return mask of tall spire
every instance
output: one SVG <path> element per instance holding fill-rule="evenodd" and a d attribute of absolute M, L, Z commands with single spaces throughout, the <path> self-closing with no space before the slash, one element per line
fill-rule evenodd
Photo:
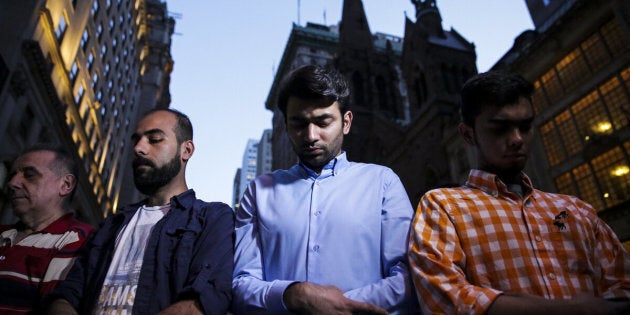
<path fill-rule="evenodd" d="M 416 9 L 416 18 L 417 22 L 421 24 L 433 35 L 443 35 L 442 21 L 441 16 L 439 10 L 437 6 L 436 0 L 410 0 L 414 5 Z"/>
<path fill-rule="evenodd" d="M 360 0 L 344 0 L 342 18 L 340 28 L 340 43 L 342 47 L 352 47 L 358 49 L 373 49 L 373 40 L 367 20 L 362 1 Z"/>

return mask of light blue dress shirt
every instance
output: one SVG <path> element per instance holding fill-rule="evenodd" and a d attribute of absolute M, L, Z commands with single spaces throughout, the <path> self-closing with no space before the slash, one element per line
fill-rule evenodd
<path fill-rule="evenodd" d="M 409 314 L 416 302 L 409 277 L 406 254 L 409 226 L 414 212 L 399 177 L 390 169 L 379 165 L 349 162 L 343 152 L 322 169 L 320 176 L 302 164 L 260 176 L 250 183 L 241 201 L 236 217 L 235 266 L 233 284 L 235 314 L 279 314 L 288 313 L 283 303 L 283 294 L 288 285 L 297 281 L 306 281 L 322 285 L 333 285 L 345 292 L 345 296 L 351 299 L 371 303 L 386 309 L 394 314 Z"/>

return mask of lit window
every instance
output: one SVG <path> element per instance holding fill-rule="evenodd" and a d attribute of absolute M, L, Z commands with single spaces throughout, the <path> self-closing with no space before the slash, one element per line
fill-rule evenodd
<path fill-rule="evenodd" d="M 90 52 L 87 59 L 87 66 L 90 71 L 91 69 L 94 61 L 94 57 L 92 52 Z"/>
<path fill-rule="evenodd" d="M 78 67 L 76 61 L 74 61 L 72 65 L 69 73 L 69 77 L 72 82 L 75 80 L 78 73 Z"/>
<path fill-rule="evenodd" d="M 61 41 L 62 38 L 65 33 L 67 26 L 64 13 L 62 14 L 60 18 L 58 26 L 55 31 L 56 36 L 58 41 Z"/>
<path fill-rule="evenodd" d="M 91 10 L 91 14 L 94 16 L 98 12 L 99 8 L 98 0 L 94 0 L 93 5 Z"/>
<path fill-rule="evenodd" d="M 81 45 L 84 51 L 86 50 L 87 44 L 89 40 L 89 33 L 87 29 L 85 29 L 82 36 L 81 41 Z"/>
<path fill-rule="evenodd" d="M 93 90 L 98 82 L 99 78 L 99 77 L 97 73 L 94 73 L 93 76 L 92 81 L 93 79 L 92 84 L 92 85 Z"/>
<path fill-rule="evenodd" d="M 75 98 L 75 102 L 77 105 L 80 103 L 82 96 L 83 98 L 84 93 L 84 89 L 83 84 L 80 84 L 76 95 Z"/>

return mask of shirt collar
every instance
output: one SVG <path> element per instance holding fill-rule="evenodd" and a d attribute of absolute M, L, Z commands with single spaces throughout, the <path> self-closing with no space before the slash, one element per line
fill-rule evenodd
<path fill-rule="evenodd" d="M 306 177 L 323 179 L 332 176 L 337 175 L 348 167 L 349 163 L 346 156 L 346 152 L 342 150 L 342 153 L 337 156 L 327 163 L 322 169 L 319 175 L 314 171 L 300 161 L 299 165 L 301 173 Z"/>
<path fill-rule="evenodd" d="M 469 177 L 466 186 L 479 189 L 495 197 L 496 197 L 510 193 L 505 183 L 501 181 L 497 175 L 477 169 L 472 169 L 469 174 Z M 521 172 L 521 182 L 524 189 L 523 194 L 525 200 L 533 191 L 533 186 L 531 180 L 525 173 Z"/>

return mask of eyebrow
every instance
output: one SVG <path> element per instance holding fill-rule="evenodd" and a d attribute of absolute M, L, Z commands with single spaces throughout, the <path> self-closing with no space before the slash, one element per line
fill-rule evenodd
<path fill-rule="evenodd" d="M 165 132 L 162 130 L 158 128 L 154 128 L 156 129 L 152 129 L 148 130 L 141 134 L 137 133 L 134 133 L 131 137 L 132 140 L 134 141 L 139 139 L 143 135 L 144 135 L 148 136 L 157 134 L 164 135 L 165 135 Z"/>
<path fill-rule="evenodd" d="M 11 177 L 20 172 L 25 173 L 23 172 L 29 171 L 33 172 L 38 175 L 41 175 L 41 172 L 36 168 L 32 166 L 24 166 L 22 167 L 18 167 L 18 168 L 13 170 L 9 173 L 9 177 Z"/>
<path fill-rule="evenodd" d="M 334 115 L 327 113 L 319 116 L 308 118 L 307 118 L 300 116 L 293 116 L 289 117 L 289 120 L 294 121 L 320 121 L 332 118 L 334 118 Z"/>
<path fill-rule="evenodd" d="M 507 119 L 495 118 L 491 118 L 487 121 L 490 123 L 497 124 L 514 124 L 518 125 L 523 124 L 529 124 L 533 122 L 534 120 L 534 116 L 531 116 L 531 117 L 523 119 Z"/>

